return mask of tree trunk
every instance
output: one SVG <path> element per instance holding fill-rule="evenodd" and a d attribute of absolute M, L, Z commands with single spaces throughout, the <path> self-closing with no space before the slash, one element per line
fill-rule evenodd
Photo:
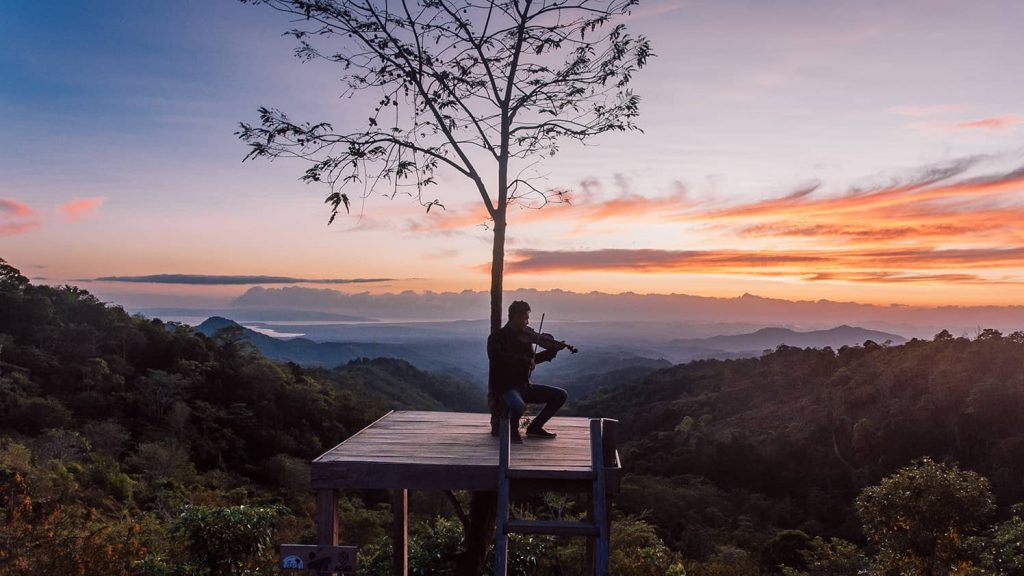
<path fill-rule="evenodd" d="M 490 295 L 490 333 L 494 332 L 501 328 L 502 324 L 503 300 L 503 279 L 505 236 L 506 231 L 505 210 L 502 205 L 494 219 L 494 234 L 492 250 L 492 261 Z"/>
<path fill-rule="evenodd" d="M 494 537 L 497 508 L 497 492 L 473 492 L 470 505 L 469 523 L 470 527 L 464 539 L 466 548 L 459 558 L 456 573 L 460 576 L 479 576 L 483 568 Z M 494 228 L 490 296 L 490 333 L 502 328 L 503 293 L 503 271 L 506 224 L 505 215 L 505 202 L 499 202 L 499 208 L 494 219 Z"/>
<path fill-rule="evenodd" d="M 469 518 L 471 527 L 469 533 L 465 535 L 465 549 L 458 559 L 456 571 L 457 576 L 479 576 L 483 570 L 487 555 L 494 537 L 497 511 L 497 492 L 472 492 Z"/>

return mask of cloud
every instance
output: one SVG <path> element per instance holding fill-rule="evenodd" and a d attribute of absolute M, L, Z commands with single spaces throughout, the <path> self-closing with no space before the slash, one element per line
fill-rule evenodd
<path fill-rule="evenodd" d="M 690 212 L 684 219 L 745 237 L 760 238 L 774 237 L 809 242 L 818 239 L 843 239 L 859 245 L 899 241 L 919 243 L 958 245 L 971 241 L 1014 243 L 1021 239 L 1020 222 L 1024 220 L 1024 167 L 969 177 L 965 176 L 989 158 L 977 156 L 922 168 L 910 176 L 865 188 L 852 188 L 839 195 L 820 195 L 821 186 L 807 185 L 785 196 L 713 210 Z"/>
<path fill-rule="evenodd" d="M 5 237 L 23 234 L 40 228 L 42 224 L 41 221 L 35 218 L 36 214 L 35 210 L 23 203 L 12 199 L 0 198 L 0 219 L 5 220 L 0 222 L 0 237 Z"/>
<path fill-rule="evenodd" d="M 26 222 L 22 222 L 0 223 L 0 237 L 14 236 L 35 230 L 41 227 L 41 223 L 38 221 L 28 221 Z"/>
<path fill-rule="evenodd" d="M 895 324 L 922 326 L 906 336 L 930 337 L 943 327 L 955 333 L 981 325 L 1009 332 L 1024 326 L 1024 306 L 976 306 L 964 305 L 937 307 L 873 305 L 824 300 L 802 301 L 760 297 L 749 294 L 738 295 L 745 287 L 738 282 L 735 288 L 737 297 L 705 297 L 683 294 L 602 293 L 596 290 L 582 293 L 565 290 L 517 290 L 504 292 L 504 301 L 527 300 L 535 311 L 548 310 L 552 327 L 572 341 L 594 339 L 604 329 L 620 338 L 636 336 L 642 340 L 652 335 L 651 331 L 667 330 L 665 340 L 684 336 L 679 331 L 697 330 L 692 337 L 714 335 L 723 323 L 764 326 L 779 324 L 828 327 L 844 324 L 864 326 L 869 322 L 877 328 L 891 330 Z M 289 287 L 251 288 L 232 302 L 232 307 L 248 309 L 283 309 L 312 310 L 382 319 L 399 318 L 406 320 L 477 320 L 459 325 L 457 339 L 474 332 L 484 339 L 488 331 L 489 294 L 485 291 L 372 293 L 293 286 Z M 926 282 L 905 272 L 907 278 L 879 280 Z M 637 333 L 630 331 L 629 323 L 644 322 Z M 972 278 L 962 278 L 963 282 L 970 283 Z"/>
<path fill-rule="evenodd" d="M 118 282 L 127 283 L 180 284 L 189 285 L 243 285 L 276 284 L 355 284 L 389 282 L 395 280 L 388 278 L 321 279 L 300 278 L 257 275 L 204 275 L 182 274 L 157 274 L 140 276 L 112 276 L 95 278 L 87 281 Z"/>
<path fill-rule="evenodd" d="M 998 116 L 955 122 L 918 122 L 908 125 L 914 128 L 927 132 L 952 132 L 975 131 L 1005 132 L 1011 130 L 1020 125 L 1024 125 L 1024 116 L 1012 114 L 1008 115 Z"/>
<path fill-rule="evenodd" d="M 950 269 L 1024 269 L 1024 247 L 943 249 L 811 250 L 712 250 L 690 251 L 647 249 L 611 249 L 584 251 L 519 250 L 512 254 L 507 266 L 510 273 L 623 272 L 634 273 L 666 273 L 792 276 L 810 280 L 839 280 L 859 282 L 980 282 L 986 279 L 976 274 L 933 272 Z M 925 273 L 908 273 L 907 270 L 921 270 Z"/>
<path fill-rule="evenodd" d="M 85 218 L 95 212 L 104 202 L 104 198 L 94 197 L 96 198 L 86 198 L 70 201 L 59 206 L 59 210 L 70 220 L 75 221 Z"/>
<path fill-rule="evenodd" d="M 514 251 L 508 265 L 511 273 L 601 272 L 706 274 L 789 277 L 814 282 L 972 284 L 1020 284 L 1024 275 L 1024 234 L 1019 223 L 1024 222 L 1024 167 L 993 169 L 994 162 L 1021 161 L 1018 157 L 970 156 L 927 166 L 865 186 L 851 187 L 839 194 L 827 194 L 822 182 L 812 181 L 778 197 L 721 208 L 701 209 L 698 205 L 680 214 L 677 221 L 698 225 L 707 232 L 719 234 L 728 247 L 739 237 L 757 240 L 765 249 L 680 251 L 656 249 L 567 251 Z"/>
<path fill-rule="evenodd" d="M 854 282 L 887 283 L 936 282 L 963 284 L 989 284 L 994 283 L 974 274 L 913 274 L 893 272 L 880 272 L 848 271 L 844 272 L 816 273 L 804 278 L 809 281 L 839 281 Z"/>
<path fill-rule="evenodd" d="M 636 192 L 624 177 L 616 174 L 614 181 L 617 192 L 612 195 L 603 195 L 601 183 L 594 179 L 585 179 L 579 185 L 579 192 L 568 194 L 565 202 L 552 203 L 538 209 L 516 205 L 509 206 L 508 223 L 515 225 L 535 224 L 547 222 L 561 222 L 573 226 L 573 233 L 582 233 L 587 227 L 610 221 L 627 223 L 638 222 L 670 222 L 680 218 L 697 207 L 698 203 L 690 199 L 686 187 L 680 182 L 674 182 L 670 193 L 657 196 L 652 196 Z M 452 234 L 474 226 L 489 225 L 489 217 L 485 209 L 479 205 L 460 209 L 433 212 L 420 218 L 408 220 L 405 227 L 407 232 L 424 232 Z"/>
<path fill-rule="evenodd" d="M 435 210 L 428 214 L 406 219 L 403 228 L 406 233 L 433 233 L 450 236 L 464 232 L 468 228 L 489 225 L 490 221 L 489 215 L 483 207 L 467 207 L 463 209 L 447 210 Z"/>
<path fill-rule="evenodd" d="M 17 218 L 30 217 L 35 215 L 35 211 L 25 204 L 11 199 L 0 198 L 0 215 Z"/>
<path fill-rule="evenodd" d="M 1024 124 L 1024 116 L 1014 115 L 1006 115 L 961 122 L 950 125 L 951 128 L 959 130 L 986 130 L 999 131 L 1006 130 L 1018 125 Z"/>

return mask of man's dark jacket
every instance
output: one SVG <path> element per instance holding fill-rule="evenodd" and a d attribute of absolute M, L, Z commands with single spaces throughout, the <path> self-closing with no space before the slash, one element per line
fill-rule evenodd
<path fill-rule="evenodd" d="M 493 412 L 496 400 L 509 389 L 516 389 L 523 393 L 528 386 L 531 360 L 536 364 L 552 360 L 557 355 L 557 350 L 545 350 L 534 355 L 532 344 L 520 340 L 519 335 L 511 325 L 508 324 L 490 335 L 487 342 L 487 350 L 489 362 L 488 399 Z"/>

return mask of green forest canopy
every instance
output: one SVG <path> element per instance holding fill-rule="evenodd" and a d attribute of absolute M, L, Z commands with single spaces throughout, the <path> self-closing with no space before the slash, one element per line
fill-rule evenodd
<path fill-rule="evenodd" d="M 308 461 L 393 407 L 450 409 L 460 402 L 441 378 L 394 359 L 361 360 L 330 370 L 269 362 L 231 329 L 209 338 L 187 327 L 129 315 L 76 287 L 37 286 L 0 260 L 0 505 L 0 573 L 208 574 L 271 570 L 271 543 L 312 541 L 312 503 L 308 491 Z M 787 566 L 790 574 L 853 574 L 867 566 L 925 566 L 926 544 L 910 557 L 887 552 L 883 519 L 872 504 L 898 479 L 941 488 L 946 477 L 976 502 L 996 504 L 968 505 L 976 516 L 954 515 L 957 545 L 929 558 L 938 574 L 954 563 L 973 574 L 1024 574 L 1024 509 L 1010 505 L 1024 500 L 1024 435 L 1017 425 L 1024 402 L 1024 334 L 985 330 L 972 340 L 941 333 L 932 341 L 914 340 L 903 346 L 862 345 L 833 351 L 782 347 L 757 359 L 692 362 L 606 386 L 577 403 L 576 412 L 618 418 L 627 476 L 617 506 L 613 566 L 621 574 L 707 574 L 775 574 Z M 445 574 L 461 541 L 461 528 L 444 499 L 425 494 L 414 497 L 413 565 L 428 573 Z M 359 493 L 343 499 L 344 537 L 362 547 L 365 573 L 387 573 L 387 547 L 382 539 L 389 512 L 380 495 Z M 576 574 L 581 543 L 525 536 L 513 545 L 516 570 L 532 574 Z M 580 502 L 547 499 L 524 503 L 526 514 L 579 514 Z M 223 522 L 222 535 L 250 525 L 253 537 L 211 541 L 199 527 Z M 908 519 L 942 517 L 942 510 L 909 507 Z M 189 542 L 216 543 L 223 564 L 209 563 L 210 551 Z"/>

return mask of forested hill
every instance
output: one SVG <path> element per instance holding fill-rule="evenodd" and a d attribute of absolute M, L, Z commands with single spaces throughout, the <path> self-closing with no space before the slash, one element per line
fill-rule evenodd
<path fill-rule="evenodd" d="M 117 454 L 148 442 L 182 451 L 199 469 L 224 466 L 248 474 L 279 453 L 305 459 L 312 458 L 390 409 L 485 410 L 484 392 L 467 382 L 422 372 L 403 360 L 362 358 L 332 369 L 304 369 L 295 364 L 277 364 L 261 356 L 235 325 L 210 337 L 193 329 L 130 316 L 118 307 L 107 306 L 85 291 L 74 287 L 33 286 L 12 267 L 0 263 L 0 433 L 31 438 L 48 430 L 87 437 L 107 434 L 134 440 L 118 448 Z M 97 436 L 93 444 L 106 442 Z"/>
<path fill-rule="evenodd" d="M 579 401 L 577 413 L 618 418 L 626 475 L 613 518 L 611 572 L 619 576 L 861 575 L 866 567 L 920 561 L 986 569 L 956 574 L 1024 576 L 1024 505 L 1011 516 L 1006 508 L 1024 498 L 1024 433 L 1019 425 L 1024 408 L 1024 334 L 986 331 L 973 340 L 939 334 L 935 340 L 818 350 L 782 347 L 760 358 L 699 362 L 663 368 L 661 363 L 592 376 L 593 384 L 618 381 Z M 483 409 L 483 394 L 471 384 L 425 372 L 395 359 L 359 359 L 329 370 L 267 360 L 234 325 L 208 336 L 192 329 L 129 315 L 74 287 L 35 286 L 0 259 L 0 575 L 85 574 L 163 576 L 273 573 L 273 542 L 313 542 L 313 501 L 309 494 L 309 460 L 392 408 Z M 412 504 L 410 565 L 417 574 L 451 574 L 464 534 L 447 498 L 419 492 Z M 391 570 L 385 534 L 390 512 L 378 495 L 348 492 L 341 501 L 345 543 L 360 546 L 360 574 L 382 576 Z M 514 574 L 582 576 L 580 541 L 525 535 L 514 543 Z M 872 526 L 890 534 L 878 510 L 920 501 L 927 504 L 899 514 L 915 541 L 933 542 L 932 548 L 901 556 L 903 534 L 865 544 Z M 545 498 L 521 503 L 524 515 L 541 518 L 579 519 L 585 502 Z M 901 487 L 868 493 L 869 487 L 896 470 L 924 496 L 907 500 Z M 991 479 L 1001 516 L 989 518 L 986 480 L 943 466 L 954 461 Z M 853 513 L 855 497 L 897 494 L 860 518 Z M 919 569 L 883 569 L 871 573 L 924 574 Z M 903 468 L 923 454 L 945 463 L 922 462 Z M 853 542 L 811 539 L 836 534 Z"/>
<path fill-rule="evenodd" d="M 0 258 L 0 574 L 18 576 L 73 574 L 116 576 L 202 576 L 276 573 L 276 543 L 313 543 L 315 504 L 309 490 L 309 461 L 391 409 L 483 410 L 483 390 L 456 377 L 425 372 L 402 360 L 358 358 L 335 368 L 304 368 L 294 363 L 276 363 L 261 355 L 238 326 L 228 325 L 209 336 L 190 328 L 129 315 L 75 287 L 35 286 Z M 410 566 L 416 574 L 452 574 L 464 531 L 449 499 L 428 491 L 411 500 Z M 360 575 L 381 576 L 391 573 L 391 552 L 385 534 L 391 520 L 384 493 L 346 491 L 339 502 L 345 544 L 359 546 Z M 650 525 L 634 517 L 615 518 L 613 571 L 621 576 L 683 573 L 680 557 L 660 542 Z M 579 566 L 582 549 L 577 543 L 530 535 L 518 543 L 523 552 L 511 558 L 514 574 L 567 574 L 561 567 Z M 545 503 L 530 509 L 552 515 Z"/>
<path fill-rule="evenodd" d="M 913 340 L 897 347 L 871 343 L 837 350 L 782 347 L 757 359 L 699 361 L 658 371 L 632 383 L 599 391 L 578 403 L 576 411 L 619 419 L 624 462 L 631 473 L 621 504 L 632 512 L 647 510 L 667 540 L 692 557 L 705 557 L 726 543 L 752 549 L 776 528 L 801 528 L 811 534 L 839 535 L 856 541 L 862 537 L 852 504 L 859 491 L 921 456 L 959 464 L 990 479 L 1001 511 L 1024 498 L 1024 333 L 1005 335 L 986 329 L 974 339 L 954 338 L 944 331 L 932 341 Z"/>

